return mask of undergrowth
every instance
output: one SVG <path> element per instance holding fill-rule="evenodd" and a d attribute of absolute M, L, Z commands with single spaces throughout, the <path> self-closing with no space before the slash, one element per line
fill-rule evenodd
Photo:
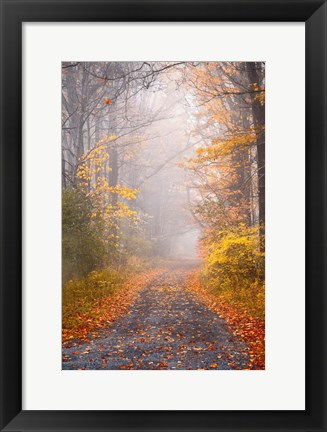
<path fill-rule="evenodd" d="M 70 280 L 63 286 L 62 303 L 62 320 L 63 328 L 71 329 L 80 325 L 81 317 L 87 315 L 92 309 L 96 301 L 104 297 L 110 296 L 121 287 L 127 276 L 125 272 L 120 272 L 111 268 L 99 271 L 93 271 L 86 276 L 79 279 Z"/>
<path fill-rule="evenodd" d="M 229 228 L 221 231 L 208 238 L 203 242 L 207 252 L 205 256 L 201 280 L 202 284 L 207 287 L 208 291 L 218 297 L 222 300 L 240 309 L 246 314 L 254 318 L 263 319 L 265 314 L 265 295 L 264 272 L 264 253 L 260 251 L 259 244 L 259 240 L 257 228 L 251 228 L 241 224 L 238 226 Z"/>
<path fill-rule="evenodd" d="M 139 274 L 156 266 L 156 262 L 142 260 L 141 258 L 135 257 L 130 257 L 125 265 L 113 267 L 109 267 L 105 269 L 93 271 L 83 277 L 72 279 L 63 284 L 62 295 L 62 327 L 64 331 L 77 329 L 87 321 L 94 318 L 95 311 L 101 307 L 101 302 L 119 293 L 122 288 L 128 279 L 135 275 Z"/>

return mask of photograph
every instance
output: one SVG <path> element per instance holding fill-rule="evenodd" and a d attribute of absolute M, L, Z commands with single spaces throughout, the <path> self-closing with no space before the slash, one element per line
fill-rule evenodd
<path fill-rule="evenodd" d="M 62 370 L 265 370 L 265 61 L 163 61 L 64 61 L 61 65 L 61 119 L 62 327 Z"/>

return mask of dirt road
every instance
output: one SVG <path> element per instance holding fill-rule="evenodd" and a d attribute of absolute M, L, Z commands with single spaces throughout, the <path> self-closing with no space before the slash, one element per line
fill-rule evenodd
<path fill-rule="evenodd" d="M 172 370 L 213 369 L 244 369 L 249 359 L 248 348 L 243 342 L 235 338 L 222 318 L 205 307 L 197 298 L 195 294 L 186 289 L 184 281 L 185 270 L 176 268 L 167 271 L 157 277 L 153 283 L 141 290 L 137 298 L 130 308 L 125 316 L 119 318 L 96 338 L 87 343 L 77 344 L 69 348 L 63 348 L 63 369 L 168 369 Z"/>

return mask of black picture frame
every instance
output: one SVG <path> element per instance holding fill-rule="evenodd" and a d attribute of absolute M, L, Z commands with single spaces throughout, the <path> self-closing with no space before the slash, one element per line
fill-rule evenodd
<path fill-rule="evenodd" d="M 0 425 L 1 431 L 101 431 L 271 431 L 326 431 L 327 395 L 326 319 L 327 313 L 325 277 L 326 270 L 326 54 L 327 9 L 326 0 L 186 0 L 167 1 L 123 0 L 117 1 L 101 0 L 1 0 L 1 204 L 1 329 L 0 380 L 1 386 Z M 22 159 L 22 22 L 59 22 L 150 21 L 255 22 L 305 22 L 306 32 L 306 334 L 306 411 L 22 411 Z M 285 358 L 285 367 L 292 367 Z"/>

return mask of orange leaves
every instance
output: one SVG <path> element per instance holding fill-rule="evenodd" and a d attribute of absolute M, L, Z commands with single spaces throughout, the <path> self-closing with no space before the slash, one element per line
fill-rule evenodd
<path fill-rule="evenodd" d="M 130 369 L 133 369 L 133 365 L 131 362 L 130 364 L 118 366 L 119 369 L 128 369 L 126 370 Z"/>
<path fill-rule="evenodd" d="M 167 368 L 167 363 L 165 362 L 159 362 L 156 366 L 159 368 Z"/>
<path fill-rule="evenodd" d="M 104 101 L 106 105 L 109 105 L 113 102 L 109 99 L 105 99 Z"/>
<path fill-rule="evenodd" d="M 135 298 L 140 289 L 147 285 L 164 270 L 160 269 L 157 269 L 144 272 L 138 275 L 134 275 L 119 289 L 109 296 L 94 301 L 94 306 L 90 312 L 83 314 L 79 316 L 78 324 L 72 328 L 65 328 L 65 324 L 63 321 L 62 337 L 62 341 L 64 345 L 73 339 L 78 339 L 84 341 L 88 341 L 87 335 L 92 332 L 96 332 L 106 327 L 109 323 L 114 321 L 126 312 L 129 306 Z"/>
<path fill-rule="evenodd" d="M 265 319 L 254 318 L 245 311 L 234 305 L 232 305 L 220 296 L 211 294 L 201 283 L 197 272 L 188 273 L 186 287 L 197 294 L 203 303 L 210 309 L 224 318 L 236 337 L 238 337 L 246 342 L 250 348 L 250 360 L 247 366 L 248 369 L 265 369 Z M 230 361 L 229 365 L 232 369 L 234 364 Z M 215 363 L 210 366 L 210 368 L 216 368 Z M 220 354 L 217 358 L 221 358 Z"/>

